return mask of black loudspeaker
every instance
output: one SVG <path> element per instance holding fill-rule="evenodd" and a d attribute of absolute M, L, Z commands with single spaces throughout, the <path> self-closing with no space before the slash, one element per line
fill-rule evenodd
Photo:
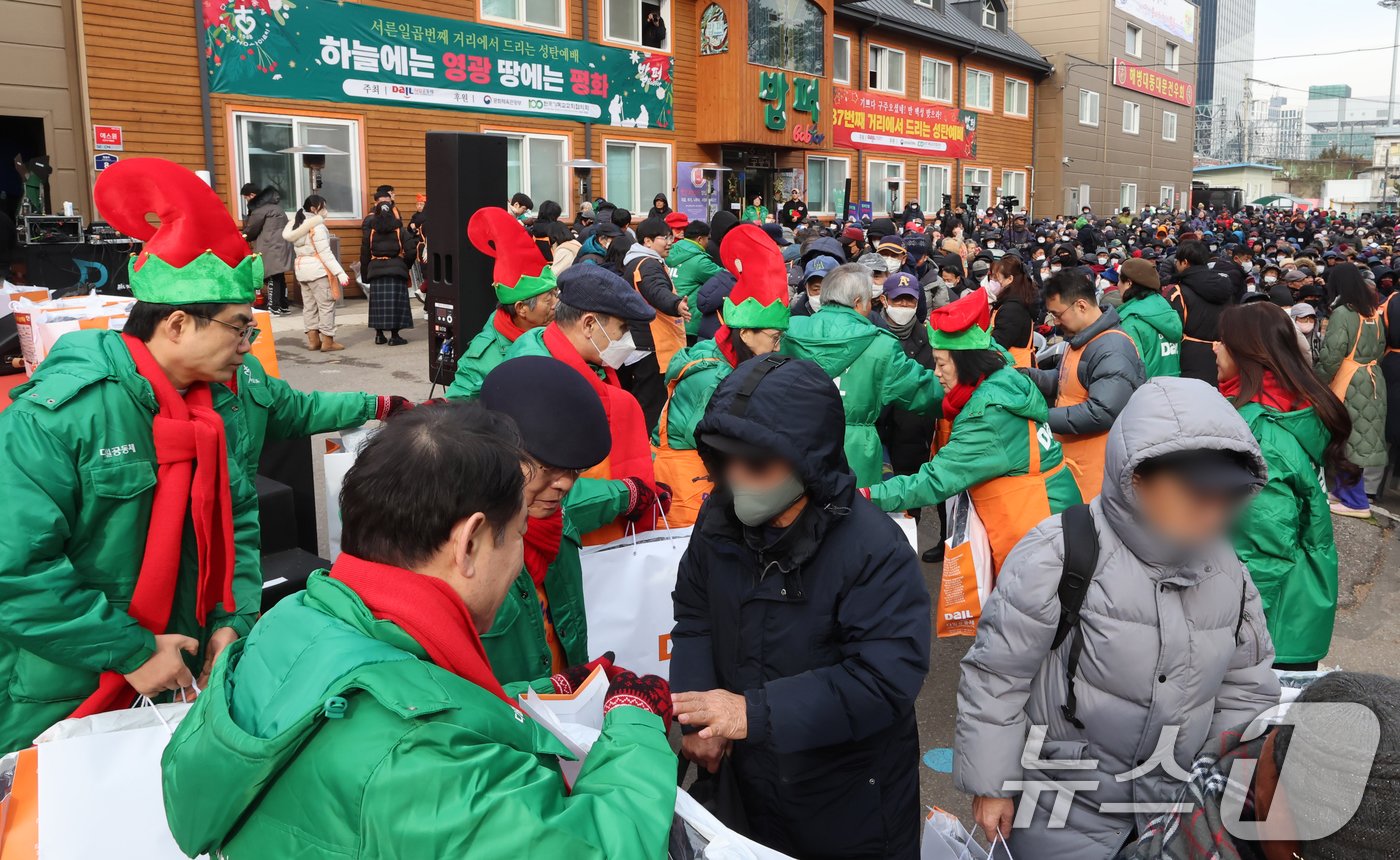
<path fill-rule="evenodd" d="M 428 131 L 425 144 L 426 184 L 429 198 L 425 208 L 425 230 L 428 254 L 424 272 L 430 328 L 428 366 L 430 382 L 445 386 L 451 383 L 456 371 L 456 358 L 487 322 L 496 305 L 492 282 L 493 259 L 477 251 L 467 239 L 466 226 L 471 215 L 483 206 L 505 206 L 508 199 L 507 174 L 507 139 L 500 136 L 471 133 Z"/>

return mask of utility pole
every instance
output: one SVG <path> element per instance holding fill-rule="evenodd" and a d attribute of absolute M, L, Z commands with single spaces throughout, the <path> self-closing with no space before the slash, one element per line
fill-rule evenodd
<path fill-rule="evenodd" d="M 1253 78 L 1246 77 L 1244 81 L 1244 104 L 1243 123 L 1242 162 L 1248 164 L 1251 160 L 1252 108 L 1253 104 L 1252 95 L 1252 88 Z"/>
<path fill-rule="evenodd" d="M 1378 0 L 1378 5 L 1383 8 L 1396 10 L 1394 36 L 1392 42 L 1392 56 L 1390 86 L 1386 115 L 1386 124 L 1388 128 L 1394 121 L 1394 106 L 1396 95 L 1396 85 L 1397 81 L 1396 70 L 1397 53 L 1400 49 L 1393 46 L 1400 46 L 1400 0 Z"/>

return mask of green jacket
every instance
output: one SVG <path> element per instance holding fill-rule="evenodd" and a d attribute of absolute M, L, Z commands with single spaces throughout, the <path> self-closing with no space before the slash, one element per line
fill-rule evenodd
<path fill-rule="evenodd" d="M 14 403 L 0 415 L 0 496 L 6 507 L 6 528 L 0 531 L 0 699 L 0 750 L 20 749 L 53 723 L 68 716 L 95 688 L 101 671 L 132 672 L 154 653 L 154 637 L 127 614 L 140 567 L 157 476 L 152 430 L 157 401 L 116 331 L 80 331 L 63 336 L 30 381 L 14 389 Z M 205 642 L 212 631 L 226 626 L 246 635 L 259 611 L 262 587 L 257 495 L 243 458 L 249 445 L 242 423 L 234 418 L 239 400 L 223 385 L 214 385 L 213 405 L 225 420 L 229 452 L 235 552 L 235 613 L 218 606 L 203 629 L 194 618 L 196 544 L 188 531 L 183 546 L 180 583 L 167 632 L 186 634 Z"/>
<path fill-rule="evenodd" d="M 686 333 L 691 336 L 698 336 L 702 316 L 696 306 L 696 295 L 701 286 L 710 278 L 724 271 L 723 267 L 714 259 L 700 243 L 692 239 L 683 239 L 672 247 L 666 259 L 675 291 L 686 300 L 692 313 L 691 320 L 686 323 Z"/>
<path fill-rule="evenodd" d="M 937 504 L 969 488 L 999 477 L 1025 475 L 1029 472 L 1030 458 L 1027 421 L 1034 421 L 1044 431 L 1037 434 L 1041 452 L 1041 472 L 1048 472 L 1061 464 L 1063 458 L 1060 444 L 1048 431 L 1048 404 L 1032 380 L 1009 366 L 989 376 L 978 386 L 953 423 L 948 442 L 914 474 L 894 477 L 870 486 L 871 500 L 883 510 L 890 512 Z M 1063 468 L 1045 480 L 1052 515 L 1082 501 L 1072 474 Z"/>
<path fill-rule="evenodd" d="M 483 328 L 469 343 L 465 352 L 459 357 L 453 382 L 446 388 L 445 396 L 452 399 L 469 399 L 477 396 L 486 375 L 505 360 L 511 342 L 497 330 L 493 323 L 495 311 L 491 313 Z"/>
<path fill-rule="evenodd" d="M 1120 326 L 1134 342 L 1145 367 L 1146 378 L 1161 376 L 1176 377 L 1180 375 L 1179 349 L 1183 334 L 1182 318 L 1161 294 L 1153 293 L 1143 298 L 1123 303 L 1118 308 Z"/>
<path fill-rule="evenodd" d="M 1268 467 L 1268 481 L 1235 526 L 1234 546 L 1260 593 L 1267 625 L 1280 663 L 1306 663 L 1322 659 L 1329 649 L 1338 597 L 1338 558 L 1328 500 L 1319 475 L 1330 435 L 1312 407 L 1284 413 L 1251 402 L 1239 410 L 1258 442 Z"/>
<path fill-rule="evenodd" d="M 733 368 L 713 339 L 704 339 L 677 352 L 666 369 L 665 382 L 667 386 L 691 363 L 695 363 L 676 386 L 669 399 L 666 424 L 668 447 L 673 450 L 695 450 L 694 429 L 702 417 L 711 397 L 721 381 L 731 373 Z M 660 445 L 659 425 L 652 432 L 652 444 Z"/>
<path fill-rule="evenodd" d="M 1364 467 L 1382 467 L 1386 465 L 1388 453 L 1384 435 L 1387 410 L 1387 388 L 1378 363 L 1370 376 L 1361 368 L 1353 375 L 1343 401 L 1353 423 L 1353 430 L 1347 444 L 1347 456 L 1352 462 Z M 1360 316 L 1348 305 L 1341 305 L 1332 312 L 1315 369 L 1316 375 L 1326 384 L 1330 385 L 1344 358 L 1351 354 L 1355 343 L 1355 360 L 1361 362 L 1378 361 L 1385 355 L 1385 335 L 1378 317 L 1367 324 L 1358 344 L 1357 339 L 1358 326 L 1362 324 Z"/>
<path fill-rule="evenodd" d="M 761 224 L 767 222 L 770 213 L 766 206 L 755 206 L 750 204 L 745 206 L 742 212 L 741 222 L 751 222 Z"/>
<path fill-rule="evenodd" d="M 676 763 L 658 717 L 635 707 L 617 708 L 605 718 L 602 732 L 570 793 L 556 764 L 563 745 L 487 691 L 430 663 L 421 646 L 391 622 L 375 620 L 357 595 L 322 571 L 312 575 L 305 592 L 281 603 L 218 660 L 209 685 L 176 731 L 163 756 L 163 784 L 168 824 L 178 844 L 190 857 L 203 851 L 227 858 L 439 858 L 484 857 L 654 858 L 663 857 L 674 808 Z"/>
<path fill-rule="evenodd" d="M 894 334 L 875 326 L 870 320 L 845 306 L 824 304 L 817 313 L 806 317 L 794 316 L 783 340 L 783 353 L 816 362 L 833 378 L 842 396 L 846 415 L 845 452 L 861 488 L 871 486 L 881 479 L 882 449 L 875 424 L 884 408 L 893 405 L 915 413 L 938 417 L 944 392 L 933 370 L 906 356 Z"/>

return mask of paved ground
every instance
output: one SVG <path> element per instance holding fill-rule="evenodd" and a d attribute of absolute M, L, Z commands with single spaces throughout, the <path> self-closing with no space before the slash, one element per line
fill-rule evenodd
<path fill-rule="evenodd" d="M 1342 555 L 1342 599 L 1332 649 L 1324 665 L 1395 675 L 1400 664 L 1400 542 L 1395 529 L 1383 530 L 1376 523 L 1336 520 L 1338 542 Z M 348 348 L 333 354 L 310 353 L 303 348 L 300 314 L 273 319 L 282 376 L 298 388 L 338 391 L 361 390 L 420 399 L 428 397 L 426 326 L 415 303 L 417 329 L 403 333 L 411 343 L 400 347 L 375 346 L 372 331 L 365 327 L 367 304 L 364 300 L 349 300 L 339 316 L 339 338 Z M 924 804 L 943 806 L 970 822 L 970 800 L 954 791 L 947 769 L 951 764 L 952 728 L 955 711 L 958 663 L 972 640 L 966 637 L 934 641 L 930 673 L 920 697 L 918 709 L 922 748 L 927 752 L 921 773 Z M 929 546 L 935 538 L 927 519 L 921 532 L 921 546 Z M 1393 494 L 1382 502 L 1391 510 L 1400 511 L 1400 496 Z M 936 571 L 924 566 L 931 592 L 937 592 Z"/>

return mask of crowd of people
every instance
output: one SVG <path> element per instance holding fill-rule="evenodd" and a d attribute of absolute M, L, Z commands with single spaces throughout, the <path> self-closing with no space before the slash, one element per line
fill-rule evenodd
<path fill-rule="evenodd" d="M 0 415 L 0 495 L 18 502 L 0 539 L 0 743 L 14 751 L 52 724 L 176 692 L 195 699 L 161 761 L 170 834 L 188 855 L 667 857 L 681 759 L 697 765 L 692 790 L 731 828 L 793 858 L 917 858 L 921 849 L 917 700 L 930 666 L 937 607 L 915 549 L 892 516 L 937 514 L 945 535 L 976 513 L 995 577 L 959 673 L 953 770 L 981 832 L 1021 857 L 1384 857 L 1400 835 L 1400 702 L 1396 680 L 1337 671 L 1311 683 L 1286 727 L 1244 729 L 1280 701 L 1280 674 L 1314 671 L 1329 651 L 1339 581 L 1331 515 L 1368 515 L 1395 437 L 1387 399 L 1400 374 L 1390 220 L 1269 212 L 1122 213 L 1043 219 L 954 205 L 926 220 L 917 209 L 864 224 L 813 224 L 794 193 L 772 221 L 761 198 L 705 222 L 686 219 L 660 194 L 642 219 L 596 199 L 565 224 L 560 204 L 519 195 L 473 214 L 465 231 L 492 263 L 494 310 L 462 351 L 445 400 L 416 405 L 400 396 L 296 391 L 252 357 L 254 296 L 284 308 L 283 261 L 302 286 L 309 347 L 335 350 L 334 301 L 345 281 L 315 195 L 291 217 L 259 190 L 241 230 L 210 188 L 186 169 L 158 159 L 125 159 L 103 172 L 95 193 L 104 217 L 145 244 L 132 265 L 133 308 L 124 330 L 66 334 Z M 344 429 L 382 420 L 343 481 L 341 555 L 263 615 L 255 470 L 264 440 Z M 669 678 L 636 674 L 591 649 L 582 550 L 663 526 L 692 528 L 674 583 Z M 365 222 L 361 267 L 380 340 L 401 342 L 420 233 L 402 220 L 386 186 Z M 559 764 L 567 749 L 519 709 L 523 691 L 569 695 L 594 672 L 607 679 L 600 737 L 569 782 Z M 1239 829 L 1220 811 L 1241 798 L 1261 827 Z M 292 253 L 273 262 L 248 246 L 281 235 Z"/>

